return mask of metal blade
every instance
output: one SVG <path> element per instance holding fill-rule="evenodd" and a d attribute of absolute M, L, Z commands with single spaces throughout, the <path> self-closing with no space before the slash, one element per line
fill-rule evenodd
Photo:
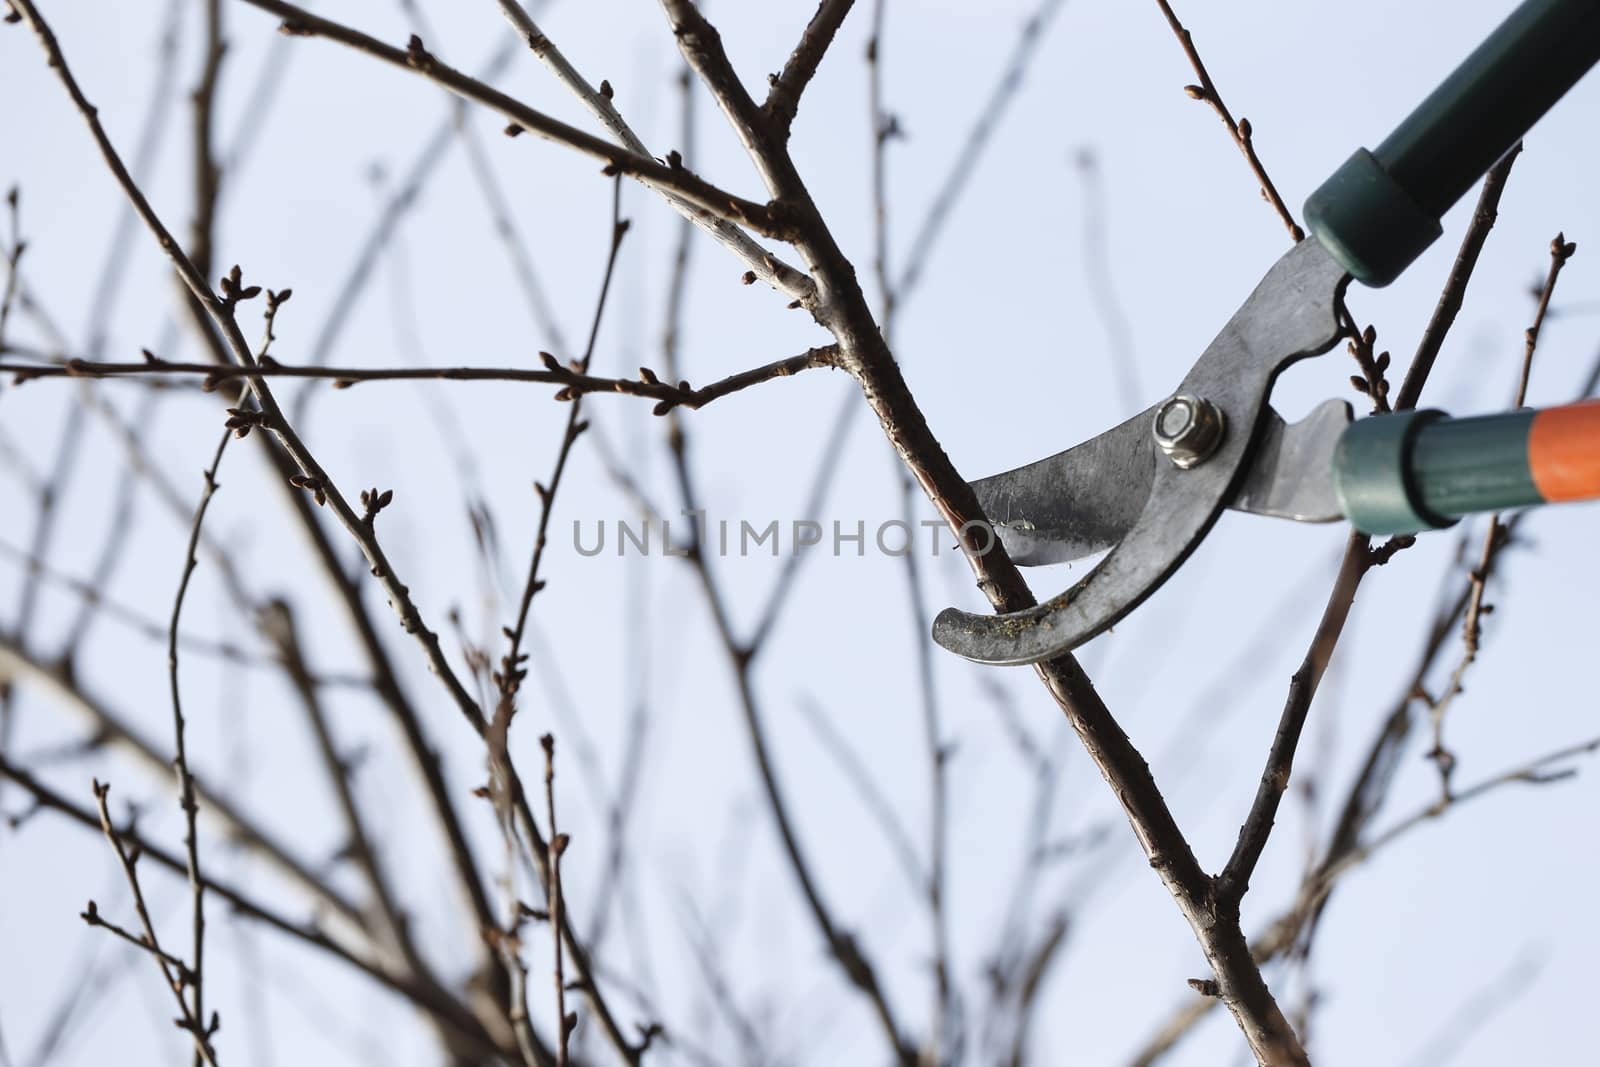
<path fill-rule="evenodd" d="M 1274 265 L 1201 356 L 1172 395 L 1199 398 L 1219 410 L 1233 427 L 1204 461 L 1191 469 L 1157 462 L 1143 511 L 1104 559 L 1070 588 L 1035 607 L 999 615 L 981 615 L 947 607 L 934 621 L 933 637 L 941 646 L 974 661 L 995 664 L 1032 664 L 1070 650 L 1115 625 L 1167 580 L 1200 543 L 1245 477 L 1274 378 L 1290 363 L 1328 351 L 1342 335 L 1337 308 L 1350 277 L 1318 241 L 1301 241 Z"/>
<path fill-rule="evenodd" d="M 1096 437 L 1046 459 L 972 483 L 980 503 L 1012 559 L 1020 565 L 1033 566 L 1074 560 L 1105 550 L 1118 542 L 1143 511 L 1154 476 L 1156 453 L 1151 433 L 1153 408 Z"/>
<path fill-rule="evenodd" d="M 1154 407 L 1095 438 L 1043 460 L 973 483 L 973 488 L 1009 555 L 1020 565 L 1035 566 L 1080 559 L 1108 549 L 1120 541 L 1142 511 L 1153 479 L 1157 457 L 1151 432 Z M 1348 402 L 1329 399 L 1301 421 L 1289 425 L 1273 408 L 1266 409 L 1246 476 L 1227 506 L 1233 510 L 1306 522 L 1329 522 L 1344 519 L 1332 483 L 1334 449 L 1353 416 Z"/>
<path fill-rule="evenodd" d="M 1249 469 L 1228 505 L 1234 510 L 1306 522 L 1329 522 L 1344 519 L 1333 484 L 1334 455 L 1339 439 L 1352 420 L 1351 406 L 1343 400 L 1327 400 L 1301 421 L 1289 425 L 1270 407 L 1265 411 Z"/>

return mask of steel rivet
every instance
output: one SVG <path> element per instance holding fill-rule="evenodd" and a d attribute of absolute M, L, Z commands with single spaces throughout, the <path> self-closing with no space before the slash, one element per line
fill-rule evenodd
<path fill-rule="evenodd" d="M 1194 468 L 1214 454 L 1225 436 L 1226 418 L 1216 405 L 1205 399 L 1186 394 L 1179 394 L 1168 399 L 1157 409 L 1153 424 L 1154 437 L 1159 448 L 1180 469 Z"/>

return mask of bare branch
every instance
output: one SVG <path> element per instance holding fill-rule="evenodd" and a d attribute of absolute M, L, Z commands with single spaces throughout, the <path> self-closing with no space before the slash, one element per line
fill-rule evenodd
<path fill-rule="evenodd" d="M 1294 677 L 1258 789 L 1234 849 L 1217 882 L 1218 898 L 1236 908 L 1248 887 L 1249 880 L 1266 845 L 1281 798 L 1288 785 L 1299 738 L 1319 683 L 1341 635 L 1360 582 L 1370 567 L 1385 562 L 1409 539 L 1395 539 L 1375 554 L 1367 537 L 1352 534 L 1312 644 Z M 1475 214 L 1422 345 L 1435 354 L 1451 324 L 1488 232 L 1497 218 L 1496 210 L 1515 152 L 1499 162 L 1485 180 Z M 1434 361 L 1420 350 L 1403 384 L 1398 403 L 1405 408 L 1416 404 Z"/>
<path fill-rule="evenodd" d="M 827 296 L 813 312 L 840 344 L 842 366 L 855 377 L 896 451 L 957 538 L 983 592 L 998 612 L 1019 611 L 1037 603 L 1005 551 L 973 534 L 985 519 L 972 489 L 946 456 L 912 397 L 865 300 L 851 264 L 833 238 L 786 152 L 751 118 L 756 111 L 733 72 L 716 33 L 687 0 L 663 0 L 684 56 L 709 86 L 778 201 L 784 204 L 797 226 L 795 241 Z M 1268 1063 L 1304 1064 L 1306 1056 L 1254 963 L 1236 918 L 1219 920 L 1209 876 L 1201 868 L 1142 757 L 1113 718 L 1072 656 L 1064 655 L 1035 668 L 1122 804 L 1143 850 L 1190 925 L 1217 977 L 1219 990 L 1258 1057 Z M 740 648 L 729 636 L 724 613 L 718 623 L 736 659 Z M 897 1049 L 905 1049 L 889 1016 L 884 1023 Z M 752 706 L 747 684 L 742 695 L 747 710 Z"/>
<path fill-rule="evenodd" d="M 62 665 L 46 665 L 20 645 L 0 635 L 0 684 L 29 683 L 87 721 L 90 734 L 104 737 L 106 743 L 119 746 L 157 775 L 171 774 L 172 761 L 106 705 L 92 698 Z M 207 810 L 227 824 L 230 834 L 236 841 L 261 856 L 283 876 L 358 929 L 365 925 L 359 908 L 310 870 L 289 848 L 197 777 L 195 783 L 198 797 Z"/>
<path fill-rule="evenodd" d="M 820 0 L 817 11 L 812 16 L 781 72 L 769 78 L 769 92 L 762 109 L 777 136 L 786 140 L 798 109 L 802 93 L 817 70 L 844 19 L 853 7 L 854 0 Z"/>
<path fill-rule="evenodd" d="M 1524 407 L 1534 353 L 1544 321 L 1548 312 L 1556 283 L 1562 269 L 1566 263 L 1575 253 L 1577 246 L 1575 242 L 1567 242 L 1563 233 L 1558 233 L 1550 244 L 1550 264 L 1545 281 L 1538 297 L 1534 319 L 1525 336 L 1525 350 L 1518 384 L 1512 405 L 1513 409 Z"/>
<path fill-rule="evenodd" d="M 548 530 L 555 498 L 574 445 L 589 425 L 582 417 L 582 400 L 580 395 L 573 400 L 552 471 L 547 481 L 534 484 L 540 500 L 540 514 L 533 541 L 527 575 L 512 625 L 507 629 L 508 649 L 501 661 L 499 672 L 493 676 L 499 695 L 495 718 L 497 722 L 503 717 L 507 726 L 515 710 L 516 697 L 526 672 L 523 666 L 526 655 L 522 648 L 533 598 L 544 585 L 538 576 L 548 541 Z M 614 183 L 608 254 L 584 353 L 575 366 L 577 374 L 585 374 L 592 360 L 614 275 L 619 251 L 630 224 L 621 215 L 621 184 Z"/>
<path fill-rule="evenodd" d="M 914 235 L 896 286 L 897 297 L 905 302 L 917 287 L 931 259 L 933 250 L 954 212 L 955 207 L 1022 84 L 1023 76 L 1044 39 L 1046 31 L 1064 5 L 1065 0 L 1040 0 L 1039 5 L 1021 27 L 1014 46 L 981 111 L 971 126 Z"/>
<path fill-rule="evenodd" d="M 95 901 L 91 898 L 80 916 L 89 926 L 103 929 L 137 948 L 142 952 L 160 956 L 176 973 L 180 984 L 186 985 L 193 980 L 186 963 L 181 958 L 152 946 L 142 937 L 111 921 L 104 918 L 100 913 Z"/>
<path fill-rule="evenodd" d="M 469 722 L 482 723 L 482 713 L 460 682 L 442 652 L 436 635 L 423 624 L 420 613 L 367 524 L 363 523 L 285 419 L 264 380 L 253 379 L 253 386 L 273 431 L 300 468 L 307 489 L 325 500 L 356 540 L 407 632 L 418 638 L 433 669 Z M 85 120 L 109 168 L 197 301 L 203 305 L 224 337 L 237 363 L 248 368 L 256 361 L 233 316 L 233 304 L 245 294 L 235 273 L 233 295 L 219 297 L 174 239 L 129 174 L 100 123 L 96 109 L 87 101 L 67 65 L 56 39 L 31 0 L 18 0 L 18 7 L 39 38 L 53 67 Z"/>
<path fill-rule="evenodd" d="M 1489 519 L 1478 563 L 1470 574 L 1468 599 L 1462 631 L 1463 651 L 1442 693 L 1428 703 L 1433 742 L 1429 755 L 1438 769 L 1442 797 L 1449 798 L 1456 759 L 1445 745 L 1443 735 L 1444 719 L 1455 698 L 1462 693 L 1465 674 L 1478 656 L 1481 634 L 1481 617 L 1492 609 L 1483 602 L 1491 563 L 1506 539 L 1499 513 L 1494 513 Z M 1567 242 L 1559 232 L 1550 244 L 1550 266 L 1538 297 L 1534 320 L 1525 335 L 1525 348 L 1512 406 L 1513 410 L 1524 407 L 1537 342 L 1562 268 L 1576 251 L 1576 243 Z"/>
<path fill-rule="evenodd" d="M 14 184 L 8 191 L 5 197 L 10 230 L 10 242 L 4 258 L 7 269 L 5 285 L 0 292 L 0 345 L 4 345 L 6 328 L 18 291 L 20 260 L 26 249 L 26 242 L 21 238 L 19 215 L 19 190 Z"/>
<path fill-rule="evenodd" d="M 204 1063 L 216 1067 L 217 1060 L 210 1042 L 210 1035 L 215 1026 L 208 1026 L 193 1014 L 183 994 L 183 984 L 169 962 L 175 957 L 162 949 L 147 907 L 136 869 L 137 853 L 130 853 L 113 827 L 107 800 L 110 787 L 95 780 L 93 788 L 97 802 L 102 830 L 115 852 L 127 879 L 143 932 L 140 942 L 146 947 L 161 971 L 165 984 L 175 997 L 180 1013 L 180 1026 L 190 1034 L 197 1054 Z"/>
<path fill-rule="evenodd" d="M 961 1001 L 952 977 L 949 918 L 946 907 L 948 873 L 949 747 L 945 738 L 935 674 L 921 570 L 915 552 L 902 553 L 910 621 L 913 629 L 917 684 L 928 770 L 927 870 L 918 894 L 926 903 L 932 943 L 931 968 L 933 977 L 932 1020 L 922 1057 L 933 1062 L 961 1059 Z M 896 121 L 886 108 L 883 71 L 883 23 L 887 0 L 876 0 L 867 54 L 869 119 L 874 132 L 872 159 L 874 265 L 881 301 L 879 320 L 886 344 L 894 346 L 897 303 L 892 278 L 889 232 L 888 147 L 896 128 Z M 901 521 L 908 531 L 915 527 L 914 484 L 904 468 L 896 465 Z"/>
<path fill-rule="evenodd" d="M 485 1055 L 495 1056 L 500 1052 L 486 1036 L 472 1015 L 437 988 L 427 988 L 403 976 L 396 976 L 371 961 L 360 951 L 342 945 L 320 929 L 291 920 L 237 888 L 207 875 L 204 881 L 206 890 L 229 904 L 242 915 L 288 936 L 292 941 L 321 951 L 350 965 L 445 1024 Z M 73 802 L 0 754 L 0 776 L 13 782 L 31 794 L 40 806 L 59 813 L 87 829 L 101 831 L 99 816 Z M 179 877 L 185 876 L 186 861 L 144 838 L 130 826 L 114 831 L 128 853 L 152 860 Z"/>
<path fill-rule="evenodd" d="M 1292 679 L 1284 713 L 1271 746 L 1258 790 L 1234 849 L 1217 881 L 1216 893 L 1220 903 L 1235 910 L 1248 888 L 1249 880 L 1271 833 L 1277 808 L 1287 787 L 1296 749 L 1315 694 L 1343 630 L 1361 580 L 1373 564 L 1368 536 L 1352 531 L 1325 609 L 1308 651 Z"/>
<path fill-rule="evenodd" d="M 179 679 L 179 627 L 182 609 L 190 579 L 197 565 L 197 554 L 205 515 L 218 486 L 216 478 L 227 445 L 234 435 L 231 430 L 225 430 L 220 438 L 210 465 L 204 474 L 205 488 L 195 511 L 181 577 L 175 597 L 168 634 L 168 674 L 175 739 L 174 767 L 177 777 L 180 804 L 184 817 L 186 862 L 192 897 L 192 958 L 190 966 L 191 1019 L 206 1026 L 204 1033 L 197 1033 L 197 1055 L 204 1055 L 214 1023 L 205 1023 L 204 998 L 204 884 L 200 863 L 197 822 L 199 804 L 187 754 L 186 732 Z M 101 791 L 102 814 L 110 834 L 109 818 L 104 815 L 104 795 Z M 213 1057 L 203 1056 L 209 1062 L 214 1062 Z"/>
<path fill-rule="evenodd" d="M 1200 80 L 1200 84 L 1185 86 L 1185 93 L 1192 98 L 1209 104 L 1225 124 L 1258 181 L 1263 195 L 1275 210 L 1295 243 L 1303 240 L 1305 235 L 1282 199 L 1259 157 L 1254 146 L 1252 129 L 1248 119 L 1241 118 L 1236 121 L 1220 95 L 1193 42 L 1192 34 L 1179 21 L 1168 0 L 1156 0 Z"/>
<path fill-rule="evenodd" d="M 184 376 L 202 377 L 200 388 L 210 391 L 229 381 L 261 381 L 277 378 L 323 380 L 340 390 L 364 383 L 402 380 L 535 383 L 561 386 L 556 399 L 569 400 L 588 395 L 612 393 L 656 400 L 657 415 L 679 406 L 694 410 L 735 392 L 809 369 L 837 366 L 837 346 L 827 345 L 746 370 L 696 389 L 683 380 L 672 385 L 644 367 L 638 380 L 598 377 L 562 365 L 550 355 L 541 370 L 516 367 L 398 367 L 382 368 L 336 367 L 286 364 L 269 357 L 249 366 L 178 362 L 151 357 L 144 362 L 107 362 L 72 359 L 63 364 L 0 362 L 0 372 L 14 375 L 13 385 L 53 378 L 107 379 L 116 378 L 157 379 Z"/>
<path fill-rule="evenodd" d="M 1501 772 L 1421 808 L 1365 842 L 1352 844 L 1329 854 L 1302 884 L 1292 907 L 1269 925 L 1251 945 L 1257 963 L 1265 964 L 1282 955 L 1300 939 L 1332 891 L 1345 876 L 1416 829 L 1470 802 L 1513 785 L 1544 786 L 1568 780 L 1577 772 L 1567 765 L 1573 760 L 1600 752 L 1600 737 L 1595 737 L 1545 754 Z M 1188 1000 L 1169 1017 L 1129 1063 L 1129 1067 L 1151 1067 L 1175 1047 L 1218 1004 L 1214 997 L 1200 996 Z"/>
<path fill-rule="evenodd" d="M 562 886 L 560 870 L 561 858 L 568 845 L 568 836 L 559 831 L 556 818 L 554 753 L 555 745 L 553 735 L 545 734 L 540 739 L 545 755 L 544 777 L 546 808 L 549 821 L 551 858 L 546 891 L 552 926 L 555 931 L 553 976 L 558 1028 L 556 1067 L 567 1067 L 569 1038 L 577 1022 L 576 1015 L 567 1014 L 565 1001 L 566 985 L 564 973 L 561 930 L 562 918 Z"/>
<path fill-rule="evenodd" d="M 427 183 L 448 153 L 457 124 L 462 121 L 468 102 L 458 97 L 451 101 L 450 113 L 426 138 L 402 176 L 383 201 L 330 305 L 330 310 L 314 337 L 308 362 L 314 366 L 329 363 L 382 254 L 394 238 L 404 217 L 418 202 Z M 498 77 L 516 54 L 515 40 L 509 36 L 499 42 L 476 76 L 487 84 Z M 291 421 L 298 425 L 304 421 L 312 393 L 304 392 L 291 405 Z M 287 38 L 279 37 L 278 43 L 287 43 Z"/>
<path fill-rule="evenodd" d="M 289 35 L 320 37 L 335 41 L 399 68 L 411 70 L 458 95 L 481 104 L 506 118 L 520 132 L 526 130 L 605 162 L 606 173 L 628 175 L 653 188 L 679 196 L 695 208 L 777 239 L 787 239 L 789 227 L 771 214 L 768 208 L 720 189 L 688 171 L 623 148 L 554 119 L 448 65 L 427 51 L 421 40 L 413 36 L 407 49 L 395 48 L 354 29 L 279 0 L 243 0 L 251 5 L 284 18 L 281 30 Z"/>
<path fill-rule="evenodd" d="M 796 702 L 803 720 L 858 795 L 866 812 L 877 822 L 910 888 L 919 895 L 927 891 L 928 875 L 906 828 L 872 773 L 830 720 L 825 710 L 809 697 Z"/>
<path fill-rule="evenodd" d="M 799 841 L 786 796 L 779 781 L 768 744 L 764 720 L 751 675 L 754 649 L 735 635 L 722 591 L 702 545 L 703 532 L 692 523 L 687 560 L 694 568 L 735 681 L 756 768 L 790 868 L 824 942 L 848 980 L 867 998 L 898 1062 L 907 1066 L 916 1063 L 915 1050 L 908 1044 L 875 969 L 854 937 L 841 928 L 821 893 L 813 869 Z M 705 79 L 727 114 L 757 117 L 757 107 L 739 84 L 721 48 L 719 36 L 691 4 L 669 0 L 663 2 L 687 63 Z M 688 457 L 687 437 L 674 415 L 668 438 L 683 508 L 692 513 L 699 507 Z M 683 297 L 687 247 L 680 245 L 668 307 L 669 324 L 664 333 L 668 367 L 676 364 L 676 316 Z M 741 138 L 750 143 L 764 140 L 766 133 L 738 126 Z M 777 155 L 766 162 L 768 168 L 787 164 Z"/>
<path fill-rule="evenodd" d="M 1520 141 L 1487 172 L 1470 224 L 1441 295 L 1419 342 L 1417 350 L 1394 402 L 1396 410 L 1414 409 L 1419 400 L 1422 389 L 1460 308 L 1483 246 L 1498 217 L 1498 206 L 1511 169 L 1522 149 Z"/>
<path fill-rule="evenodd" d="M 649 150 L 624 119 L 614 104 L 614 95 L 607 81 L 597 91 L 568 60 L 537 24 L 518 0 L 498 0 L 501 10 L 535 54 L 623 146 L 640 157 L 651 157 Z M 814 295 L 814 285 L 804 273 L 785 263 L 751 239 L 743 230 L 720 217 L 706 215 L 685 198 L 673 192 L 662 190 L 667 202 L 686 219 L 705 230 L 747 265 L 755 275 L 794 300 L 807 301 Z"/>

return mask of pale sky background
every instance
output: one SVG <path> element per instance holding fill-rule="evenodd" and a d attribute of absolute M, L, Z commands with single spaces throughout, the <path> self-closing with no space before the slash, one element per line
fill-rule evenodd
<path fill-rule="evenodd" d="M 897 325 L 896 350 L 921 407 L 960 470 L 974 478 L 1047 455 L 1114 424 L 1170 389 L 1288 241 L 1219 122 L 1180 90 L 1194 78 L 1155 3 L 1065 0 Z M 577 554 L 570 523 L 631 516 L 591 447 L 580 442 L 559 499 L 516 755 L 532 779 L 541 731 L 557 734 L 572 906 L 586 916 L 608 843 L 603 802 L 617 786 L 633 698 L 650 694 L 650 746 L 628 843 L 639 866 L 607 962 L 652 992 L 670 1027 L 739 1064 L 737 1036 L 705 1003 L 688 932 L 708 921 L 739 999 L 782 1063 L 883 1063 L 883 1038 L 823 953 L 765 815 L 729 676 L 692 575 L 678 560 Z M 1506 789 L 1425 827 L 1344 880 L 1321 929 L 1309 978 L 1321 999 L 1309 1039 L 1319 1064 L 1439 1063 L 1439 1041 L 1475 1021 L 1451 1065 L 1592 1062 L 1599 774 L 1581 762 L 1578 778 L 1544 789 Z M 1039 744 L 1069 752 L 1052 819 L 1062 839 L 1107 829 L 1102 845 L 1052 871 L 1032 906 L 1035 922 L 1068 907 L 1072 939 L 1041 996 L 1034 1063 L 1121 1064 L 1206 971 L 1192 934 L 1140 855 L 1113 799 L 1029 671 L 982 669 L 939 651 L 934 660 L 951 759 L 951 910 L 957 973 L 975 1021 L 1033 795 L 992 693 L 999 685 Z M 1219 868 L 1246 812 L 1289 680 L 1315 628 L 1345 530 L 1227 515 L 1177 579 L 1082 657 L 1110 707 L 1144 752 L 1203 864 Z M 856 751 L 925 850 L 927 776 L 903 566 L 872 553 L 810 560 L 756 673 L 780 772 L 828 901 L 873 954 L 898 1009 L 919 1030 L 929 1006 L 928 929 L 880 832 L 801 714 L 814 701 Z M 225 187 L 217 263 L 296 294 L 279 318 L 277 356 L 305 359 L 384 200 L 450 109 L 437 88 L 323 41 L 284 41 L 261 12 L 229 2 L 220 143 L 251 135 L 246 169 Z M 501 535 L 503 589 L 519 589 L 537 506 L 528 482 L 546 476 L 566 413 L 540 386 L 385 384 L 318 394 L 300 430 L 343 489 L 394 487 L 381 540 L 435 630 L 458 605 L 473 632 L 495 633 L 511 608 L 487 616 L 458 474 L 428 394 L 460 425 Z M 1375 144 L 1512 6 L 1505 0 L 1299 3 L 1180 4 L 1224 99 L 1253 123 L 1258 149 L 1292 209 L 1356 146 Z M 1531 403 L 1568 401 L 1600 346 L 1599 77 L 1589 77 L 1528 138 L 1463 310 L 1423 399 L 1461 415 L 1505 408 L 1553 234 L 1577 241 L 1533 368 Z M 51 1009 L 77 985 L 91 999 L 53 1063 L 164 1063 L 187 1057 L 153 967 L 76 918 L 87 897 L 126 919 L 127 894 L 104 841 L 46 813 L 0 835 L 0 1029 L 12 1063 L 28 1064 Z M 1447 725 L 1463 786 L 1600 731 L 1594 683 L 1597 507 L 1575 504 L 1534 517 L 1492 592 L 1482 654 Z M 525 364 L 557 342 L 527 312 L 459 144 L 453 145 L 401 226 L 335 351 L 339 364 Z M 1316 771 L 1324 803 L 1316 827 L 1291 797 L 1245 903 L 1248 933 L 1288 905 L 1304 856 L 1413 665 L 1442 582 L 1461 582 L 1456 533 L 1439 533 L 1369 577 L 1309 724 L 1297 769 Z M 0 184 L 21 186 L 26 281 L 81 347 L 94 283 L 124 203 L 27 29 L 5 26 L 0 51 Z M 435 1044 L 399 1004 L 343 968 L 233 919 L 213 901 L 208 996 L 223 1015 L 224 1063 L 434 1063 Z M 883 49 L 888 104 L 906 133 L 890 154 L 890 229 L 897 263 L 1002 67 L 1032 4 L 891 0 Z M 278 677 L 184 656 L 195 762 L 315 862 L 340 843 L 310 740 Z M 686 415 L 701 493 L 713 516 L 796 520 L 841 398 L 855 388 L 841 374 L 814 370 Z M 570 345 L 582 343 L 603 266 L 611 189 L 591 161 L 473 116 Z M 871 273 L 870 132 L 863 47 L 872 5 L 861 0 L 805 98 L 793 139 L 801 170 L 864 281 Z M 427 948 L 458 975 L 473 943 L 384 714 L 363 694 L 336 702 L 345 746 L 372 751 L 358 782 Z M 251 441 L 230 448 L 207 529 L 235 550 L 256 596 L 291 593 L 321 670 L 344 670 L 355 655 Z M 558 0 L 541 25 L 590 80 L 610 79 L 620 108 L 658 155 L 677 145 L 674 44 L 653 2 Z M 696 384 L 824 342 L 823 334 L 712 242 L 697 237 L 685 319 L 684 373 Z M 164 2 L 44 4 L 77 75 L 128 158 L 154 81 Z M 633 220 L 595 358 L 600 374 L 659 364 L 662 301 L 678 219 L 655 195 L 627 184 L 623 212 Z M 169 746 L 165 648 L 102 618 L 77 666 L 84 683 Z M 1351 295 L 1403 372 L 1459 242 L 1475 192 L 1445 220 L 1445 236 L 1391 289 Z M 108 331 L 107 358 L 198 354 L 171 334 L 172 278 L 142 230 Z M 122 452 L 95 423 L 49 561 L 78 576 L 93 566 L 122 471 Z M 180 570 L 186 529 L 143 490 L 113 594 L 164 620 Z M 749 86 L 780 66 L 814 6 L 807 0 L 746 0 L 707 7 Z M 898 518 L 897 467 L 871 416 L 859 411 L 824 522 Z M 397 626 L 385 631 L 461 796 L 482 780 L 482 751 Z M 150 444 L 185 493 L 196 494 L 222 419 L 213 398 L 163 398 Z M 655 498 L 675 500 L 660 422 L 638 399 L 599 396 L 587 410 Z M 178 846 L 180 821 L 167 784 L 116 758 L 55 762 L 45 777 L 87 805 L 91 773 L 145 805 L 143 828 Z M 72 384 L 0 387 L 0 428 L 42 470 L 53 460 Z M 474 70 L 506 31 L 495 3 L 423 3 L 429 49 Z M 181 91 L 146 188 L 171 227 L 187 227 L 189 154 Z M 703 95 L 693 167 L 722 186 L 759 198 L 757 178 Z M 1286 373 L 1274 402 L 1291 419 L 1350 387 L 1342 349 Z M 41 754 L 83 734 L 49 695 L 23 687 L 13 752 Z M 717 560 L 740 628 L 753 626 L 780 563 L 760 557 Z M 531 104 L 589 129 L 585 116 L 533 57 L 519 54 L 500 84 Z M 186 629 L 253 643 L 203 564 L 185 611 Z M 1437 783 L 1418 731 L 1379 828 L 1431 801 Z M 1244 1063 L 1234 1023 L 1219 1011 L 1167 1063 Z M 421 24 L 384 0 L 317 7 L 396 44 Z M 964 564 L 948 551 L 926 568 L 926 609 L 981 603 Z M 32 502 L 11 467 L 0 467 L 0 540 L 22 546 L 32 534 Z M 147 871 L 159 922 L 186 944 L 186 889 Z M 1120 342 L 1094 286 L 1112 287 L 1140 391 L 1128 402 L 1111 367 Z M 57 588 L 26 640 L 52 650 L 78 605 Z M 210 834 L 207 862 L 271 897 L 276 885 Z M 270 111 L 253 112 L 249 89 L 274 53 L 289 63 Z M 502 857 L 488 810 L 462 802 L 490 873 Z M 0 625 L 11 626 L 22 572 L 0 560 Z M 184 18 L 177 84 L 193 82 L 199 17 Z M 1298 1005 L 1306 976 L 1274 967 L 1267 975 L 1285 1006 Z M 145 402 L 140 387 L 108 382 L 96 391 L 127 413 Z M 1074 581 L 1082 566 L 1029 574 L 1045 597 Z M 1097 187 L 1073 163 L 1085 149 L 1097 159 Z M 25 798 L 5 785 L 0 812 L 20 813 Z M 535 946 L 536 998 L 549 987 Z"/>

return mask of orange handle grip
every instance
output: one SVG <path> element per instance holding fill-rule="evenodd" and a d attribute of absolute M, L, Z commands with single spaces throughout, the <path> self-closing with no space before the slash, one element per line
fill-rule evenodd
<path fill-rule="evenodd" d="M 1535 417 L 1528 436 L 1528 462 L 1533 481 L 1541 496 L 1549 502 L 1590 499 L 1600 497 L 1600 398 L 1565 406 L 1540 410 Z"/>

